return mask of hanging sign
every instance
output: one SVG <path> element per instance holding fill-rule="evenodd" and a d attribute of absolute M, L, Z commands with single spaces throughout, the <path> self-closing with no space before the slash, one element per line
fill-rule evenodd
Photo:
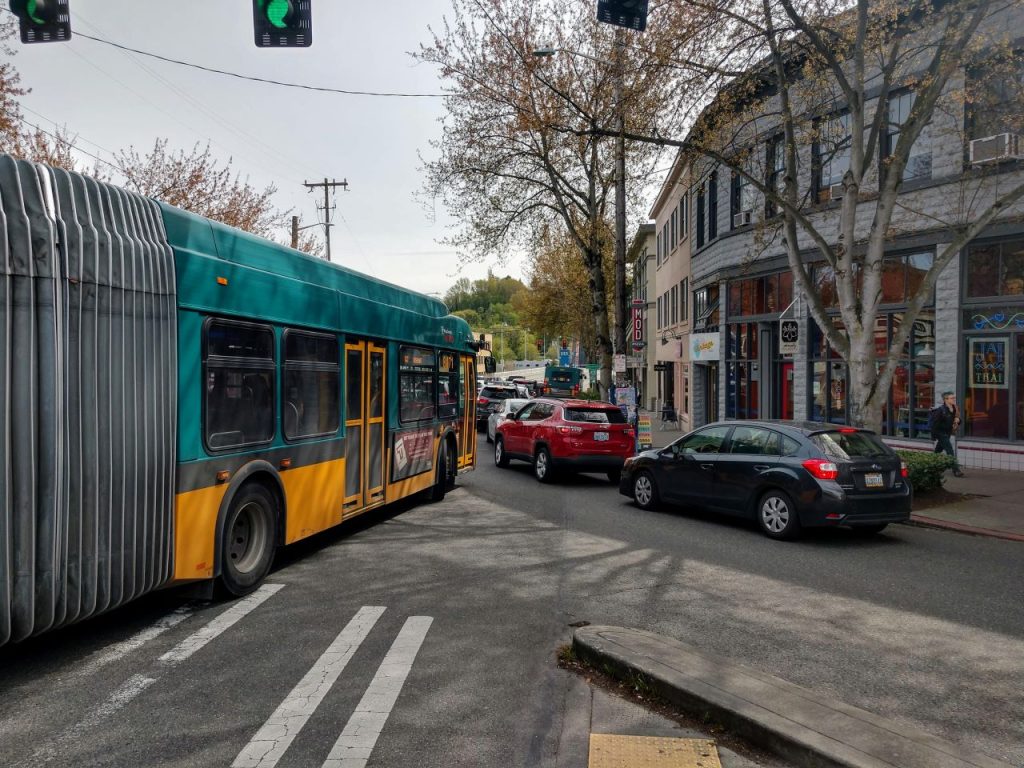
<path fill-rule="evenodd" d="M 780 321 L 779 328 L 779 352 L 783 355 L 792 355 L 796 353 L 799 340 L 799 324 L 797 320 L 791 319 L 785 319 Z"/>

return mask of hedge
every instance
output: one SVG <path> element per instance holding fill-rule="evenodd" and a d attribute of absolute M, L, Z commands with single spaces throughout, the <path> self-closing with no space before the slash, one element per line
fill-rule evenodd
<path fill-rule="evenodd" d="M 947 454 L 912 450 L 897 450 L 898 455 L 907 463 L 909 474 L 909 479 L 915 493 L 921 493 L 940 488 L 944 482 L 944 473 L 954 466 L 954 459 Z"/>

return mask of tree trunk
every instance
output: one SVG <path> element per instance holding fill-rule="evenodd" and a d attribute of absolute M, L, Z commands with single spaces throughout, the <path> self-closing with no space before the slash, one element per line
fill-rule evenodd
<path fill-rule="evenodd" d="M 610 327 L 607 300 L 606 286 L 603 267 L 603 257 L 600 247 L 591 247 L 583 255 L 589 278 L 588 285 L 591 294 L 592 310 L 595 326 L 595 344 L 600 360 L 599 386 L 600 398 L 607 401 L 611 385 L 612 353 L 612 341 L 610 337 Z"/>

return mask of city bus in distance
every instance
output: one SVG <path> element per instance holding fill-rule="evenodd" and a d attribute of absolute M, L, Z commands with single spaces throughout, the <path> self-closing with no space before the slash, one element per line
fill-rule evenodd
<path fill-rule="evenodd" d="M 580 368 L 568 366 L 546 365 L 545 370 L 543 388 L 544 393 L 556 397 L 575 397 L 579 395 L 582 385 L 583 372 Z"/>
<path fill-rule="evenodd" d="M 5 246 L 0 304 L 0 341 L 5 369 L 0 384 L 0 643 L 14 642 L 107 611 L 157 588 L 185 583 L 219 584 L 222 592 L 239 597 L 257 588 L 271 567 L 275 550 L 415 493 L 439 502 L 460 472 L 475 467 L 476 348 L 469 326 L 437 300 L 369 277 L 89 177 L 0 155 L 0 242 Z"/>

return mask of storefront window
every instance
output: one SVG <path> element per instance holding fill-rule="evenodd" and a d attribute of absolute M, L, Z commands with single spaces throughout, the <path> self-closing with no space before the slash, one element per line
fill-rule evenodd
<path fill-rule="evenodd" d="M 997 296 L 1018 296 L 1024 294 L 1024 239 L 1003 242 L 969 246 L 967 252 L 966 276 L 968 298 L 975 298 Z"/>
<path fill-rule="evenodd" d="M 759 385 L 760 377 L 758 357 L 758 323 L 742 323 L 727 325 L 727 354 L 728 360 L 726 372 L 727 380 L 726 412 L 727 418 L 754 419 L 759 417 Z"/>
<path fill-rule="evenodd" d="M 920 313 L 895 365 L 889 396 L 881 408 L 884 434 L 908 437 L 928 437 L 927 426 L 928 412 L 935 402 L 934 381 L 934 310 L 925 310 Z M 812 370 L 810 415 L 815 420 L 842 423 L 847 422 L 848 402 L 847 366 L 838 359 L 838 354 L 828 345 L 824 335 L 812 320 L 811 327 L 811 348 Z M 900 328 L 904 315 L 898 312 L 882 314 L 876 320 L 874 335 L 879 370 L 883 364 L 893 337 Z"/>
<path fill-rule="evenodd" d="M 967 377 L 963 410 L 965 415 L 965 434 L 971 437 L 1008 439 L 1010 434 L 1010 378 L 1013 337 L 1006 335 L 967 336 L 966 371 Z"/>

